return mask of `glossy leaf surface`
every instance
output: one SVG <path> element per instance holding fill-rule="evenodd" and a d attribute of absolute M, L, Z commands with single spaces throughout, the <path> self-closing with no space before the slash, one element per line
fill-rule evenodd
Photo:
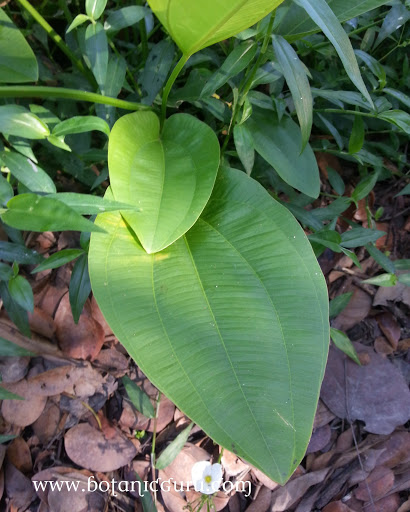
<path fill-rule="evenodd" d="M 164 26 L 185 55 L 190 55 L 201 49 L 237 34 L 243 30 L 253 25 L 274 10 L 284 0 L 232 0 L 224 2 L 217 0 L 209 0 L 202 2 L 187 0 L 149 0 L 149 5 Z"/>
<path fill-rule="evenodd" d="M 7 83 L 33 82 L 38 80 L 38 66 L 36 58 L 31 48 L 21 33 L 2 9 L 0 7 L 0 46 L 1 50 L 0 59 L 0 82 Z"/>
<path fill-rule="evenodd" d="M 326 285 L 309 243 L 297 222 L 287 210 L 272 199 L 259 184 L 239 171 L 227 170 L 220 173 L 210 202 L 196 224 L 181 238 L 159 254 L 147 255 L 119 213 L 105 213 L 98 216 L 96 223 L 108 232 L 104 234 L 92 234 L 89 257 L 91 283 L 96 300 L 115 334 L 151 381 L 218 443 L 254 464 L 277 482 L 286 482 L 303 456 L 309 440 L 329 344 L 328 305 Z"/>
<path fill-rule="evenodd" d="M 162 250 L 184 234 L 196 221 L 210 197 L 215 180 L 219 163 L 219 145 L 215 134 L 207 125 L 187 114 L 178 114 L 169 118 L 165 123 L 161 137 L 158 117 L 152 112 L 136 112 L 122 117 L 114 126 L 110 137 L 108 157 L 111 187 L 116 200 L 139 207 L 140 212 L 133 213 L 123 210 L 123 215 L 137 235 L 147 252 L 152 253 Z"/>

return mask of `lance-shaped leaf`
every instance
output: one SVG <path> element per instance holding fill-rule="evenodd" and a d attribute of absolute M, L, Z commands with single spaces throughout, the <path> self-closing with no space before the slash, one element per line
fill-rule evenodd
<path fill-rule="evenodd" d="M 311 197 L 318 197 L 320 190 L 319 169 L 312 149 L 308 143 L 301 154 L 302 141 L 301 132 L 297 124 L 287 117 L 283 117 L 280 123 L 275 117 L 273 113 L 268 111 L 254 108 L 254 112 L 246 124 L 252 135 L 255 149 L 276 171 L 284 181 L 298 190 Z"/>
<path fill-rule="evenodd" d="M 338 54 L 349 77 L 354 84 L 368 101 L 372 107 L 373 103 L 361 76 L 358 64 L 349 38 L 340 23 L 337 17 L 327 3 L 326 0 L 297 0 L 297 3 L 302 6 L 311 18 L 321 29 L 333 45 Z"/>
<path fill-rule="evenodd" d="M 0 59 L 0 82 L 9 83 L 34 82 L 38 80 L 38 67 L 37 60 L 31 48 L 21 33 L 6 14 L 2 8 L 0 8 L 0 46 L 1 50 Z"/>
<path fill-rule="evenodd" d="M 189 0 L 149 0 L 148 2 L 151 8 L 185 55 L 191 55 L 201 49 L 230 37 L 253 25 L 275 9 L 284 0 L 231 0 L 225 3 L 218 0 L 208 0 L 204 2 Z"/>
<path fill-rule="evenodd" d="M 291 92 L 300 125 L 302 136 L 302 150 L 304 149 L 309 139 L 312 126 L 313 114 L 313 101 L 308 78 L 306 68 L 300 60 L 297 54 L 290 44 L 282 36 L 275 36 L 273 39 L 273 45 L 275 53 L 284 75 L 288 86 Z"/>
<path fill-rule="evenodd" d="M 239 171 L 228 170 L 221 173 L 206 209 L 191 230 L 161 253 L 147 255 L 119 213 L 105 213 L 98 216 L 96 223 L 108 232 L 104 234 L 92 234 L 89 257 L 90 276 L 94 295 L 105 317 L 116 335 L 150 380 L 218 443 L 246 459 L 280 484 L 288 479 L 304 455 L 309 440 L 329 344 L 328 301 L 325 281 L 304 233 L 292 215 L 278 203 L 255 181 Z"/>
<path fill-rule="evenodd" d="M 166 121 L 161 136 L 159 118 L 152 112 L 138 112 L 121 117 L 113 127 L 109 142 L 108 158 L 112 191 L 116 200 L 139 207 L 140 212 L 122 211 L 123 216 L 137 235 L 146 251 L 150 253 L 159 251 L 171 244 L 191 228 L 201 213 L 210 197 L 215 180 L 219 163 L 219 146 L 216 134 L 205 124 L 188 114 L 179 114 L 172 116 Z"/>

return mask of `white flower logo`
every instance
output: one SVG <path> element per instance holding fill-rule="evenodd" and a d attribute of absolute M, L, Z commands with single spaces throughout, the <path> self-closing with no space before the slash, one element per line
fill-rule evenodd
<path fill-rule="evenodd" d="M 200 461 L 195 463 L 191 471 L 192 480 L 196 491 L 209 495 L 213 494 L 218 491 L 222 480 L 222 466 L 218 463 L 212 464 L 208 461 Z"/>

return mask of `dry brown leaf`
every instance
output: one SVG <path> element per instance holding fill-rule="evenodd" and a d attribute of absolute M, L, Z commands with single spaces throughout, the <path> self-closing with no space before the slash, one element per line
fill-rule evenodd
<path fill-rule="evenodd" d="M 96 370 L 88 363 L 84 362 L 76 366 L 72 365 L 59 366 L 42 373 L 28 380 L 28 384 L 35 394 L 46 396 L 53 396 L 64 392 L 84 398 L 94 395 L 97 391 L 102 392 L 102 385 L 106 382 L 107 378 L 102 377 L 101 373 Z"/>
<path fill-rule="evenodd" d="M 104 434 L 87 423 L 82 423 L 70 429 L 65 435 L 65 447 L 67 454 L 73 462 L 84 468 L 94 471 L 99 471 L 104 472 L 116 470 L 130 463 L 137 453 L 134 445 L 118 431 L 115 436 L 108 440 L 105 438 Z"/>
<path fill-rule="evenodd" d="M 393 353 L 394 349 L 390 343 L 388 342 L 384 336 L 379 336 L 375 339 L 374 344 L 374 348 L 377 353 L 384 355 L 389 355 Z"/>
<path fill-rule="evenodd" d="M 325 376 L 321 390 L 321 397 L 329 408 L 340 418 L 344 418 L 353 421 L 359 419 L 365 422 L 367 431 L 378 434 L 390 434 L 397 426 L 405 424 L 410 417 L 410 393 L 401 373 L 390 361 L 375 353 L 372 348 L 358 344 L 354 344 L 358 353 L 365 353 L 370 359 L 370 363 L 365 366 L 359 366 L 338 350 L 332 347 L 330 348 L 328 361 Z M 349 407 L 346 411 L 346 401 Z"/>
<path fill-rule="evenodd" d="M 353 509 L 351 509 L 341 501 L 335 501 L 330 503 L 323 508 L 322 512 L 349 512 Z"/>
<path fill-rule="evenodd" d="M 101 508 L 98 510 L 104 510 L 105 499 L 104 495 L 108 493 L 95 493 L 88 492 L 88 478 L 77 471 L 73 471 L 65 474 L 60 478 L 65 481 L 73 481 L 78 482 L 78 490 L 75 492 L 68 490 L 66 486 L 64 486 L 59 490 L 49 491 L 48 494 L 47 499 L 49 507 L 52 512 L 85 512 L 89 510 L 89 499 L 94 494 L 99 497 Z"/>
<path fill-rule="evenodd" d="M 98 355 L 104 342 L 105 335 L 102 327 L 91 315 L 91 310 L 88 298 L 77 325 L 75 323 L 72 314 L 68 294 L 66 294 L 61 301 L 55 316 L 56 334 L 60 348 L 67 357 L 71 357 L 79 359 L 94 360 Z"/>
<path fill-rule="evenodd" d="M 397 348 L 399 339 L 401 335 L 401 331 L 400 327 L 392 313 L 385 311 L 385 312 L 378 314 L 376 318 L 380 328 L 395 351 Z"/>
<path fill-rule="evenodd" d="M 364 504 L 363 509 L 364 511 L 379 512 L 397 512 L 398 508 L 400 504 L 400 497 L 398 493 L 396 493 L 382 498 L 374 503 L 368 502 Z"/>
<path fill-rule="evenodd" d="M 379 287 L 377 291 L 373 300 L 373 306 L 381 305 L 388 306 L 390 301 L 393 302 L 402 302 L 410 307 L 410 287 L 398 282 L 395 286 L 391 287 Z M 397 275 L 400 275 L 409 271 L 396 271 Z"/>
<path fill-rule="evenodd" d="M 166 396 L 162 395 L 160 402 L 158 417 L 156 421 L 156 429 L 157 433 L 161 432 L 173 419 L 175 410 L 175 405 Z M 153 432 L 155 423 L 154 419 L 151 419 L 148 424 L 145 430 L 148 430 L 149 432 Z"/>
<path fill-rule="evenodd" d="M 226 479 L 236 476 L 250 469 L 250 466 L 243 461 L 235 454 L 225 449 L 222 458 L 221 462 L 225 472 Z"/>
<path fill-rule="evenodd" d="M 336 452 L 342 453 L 348 451 L 353 445 L 353 434 L 352 427 L 349 427 L 349 428 L 340 434 L 337 440 L 336 445 Z"/>
<path fill-rule="evenodd" d="M 254 467 L 252 467 L 251 473 L 254 475 L 255 479 L 259 481 L 262 485 L 273 491 L 279 487 L 279 484 L 275 482 L 268 477 L 258 469 Z"/>
<path fill-rule="evenodd" d="M 316 429 L 320 427 L 324 426 L 330 423 L 335 417 L 335 416 L 328 408 L 324 403 L 323 401 L 319 399 L 318 406 L 315 416 L 313 428 Z"/>
<path fill-rule="evenodd" d="M 107 336 L 111 336 L 114 334 L 113 333 L 110 327 L 103 316 L 99 307 L 94 297 L 95 296 L 92 296 L 91 301 L 91 314 L 94 319 L 101 325 L 104 331 L 104 335 Z"/>
<path fill-rule="evenodd" d="M 401 505 L 397 512 L 410 512 L 410 499 L 409 499 Z"/>
<path fill-rule="evenodd" d="M 35 306 L 33 313 L 29 312 L 28 317 L 31 331 L 35 332 L 40 335 L 48 339 L 53 339 L 55 332 L 55 326 L 53 317 L 41 309 Z"/>
<path fill-rule="evenodd" d="M 400 464 L 403 464 L 410 461 L 410 432 L 404 431 L 395 431 L 388 439 L 377 445 L 377 449 L 382 451 L 378 463 L 390 468 L 394 468 Z"/>
<path fill-rule="evenodd" d="M 307 473 L 299 477 L 289 481 L 286 485 L 275 490 L 272 496 L 272 505 L 271 512 L 283 512 L 294 505 L 299 499 L 303 497 L 306 491 L 311 487 L 319 482 L 323 482 L 331 468 L 327 468 L 319 471 Z"/>
<path fill-rule="evenodd" d="M 359 288 L 355 287 L 353 289 L 353 294 L 347 306 L 333 321 L 332 326 L 337 329 L 344 331 L 346 331 L 353 327 L 367 317 L 370 311 L 372 303 L 372 298 L 365 292 Z"/>
<path fill-rule="evenodd" d="M 270 507 L 272 499 L 272 491 L 263 485 L 259 491 L 257 497 L 246 510 L 246 512 L 267 512 Z"/>
<path fill-rule="evenodd" d="M 16 511 L 19 510 L 23 511 L 27 510 L 31 502 L 35 499 L 36 495 L 31 480 L 21 473 L 14 465 L 9 462 L 6 462 L 5 467 L 5 488 L 6 494 L 10 501 L 10 505 L 14 507 Z"/>
<path fill-rule="evenodd" d="M 362 501 L 368 501 L 372 499 L 375 500 L 384 496 L 393 488 L 394 482 L 394 474 L 392 470 L 384 466 L 379 466 L 374 469 L 364 481 L 360 483 L 354 493 L 356 498 Z"/>
<path fill-rule="evenodd" d="M 32 425 L 33 432 L 37 435 L 41 443 L 46 444 L 56 435 L 58 428 L 61 415 L 60 409 L 58 405 L 54 402 L 52 400 L 48 400 L 46 407 L 41 415 Z"/>
<path fill-rule="evenodd" d="M 128 367 L 128 359 L 120 352 L 115 348 L 110 348 L 101 350 L 94 362 L 97 365 L 102 367 L 108 371 L 117 378 L 124 376 L 127 371 Z"/>
<path fill-rule="evenodd" d="M 33 388 L 29 386 L 27 380 L 24 379 L 16 383 L 4 384 L 1 386 L 25 399 L 23 400 L 3 400 L 1 407 L 1 412 L 6 421 L 11 424 L 23 427 L 30 425 L 39 418 L 43 411 L 47 400 L 47 398 L 37 394 Z"/>
<path fill-rule="evenodd" d="M 24 473 L 28 473 L 32 471 L 32 462 L 31 453 L 28 445 L 26 441 L 21 437 L 17 437 L 11 442 L 7 448 L 7 458 L 20 472 Z"/>
<path fill-rule="evenodd" d="M 315 429 L 313 432 L 306 452 L 307 454 L 322 450 L 328 445 L 331 439 L 331 435 L 332 433 L 331 429 L 329 425 L 325 425 L 325 426 Z"/>
<path fill-rule="evenodd" d="M 201 461 L 209 460 L 210 456 L 208 452 L 201 448 L 187 442 L 185 446 L 171 464 L 162 471 L 167 475 L 165 479 L 170 478 L 177 482 L 178 485 L 183 483 L 186 486 L 188 482 L 192 482 L 191 471 L 193 466 L 196 462 Z"/>
<path fill-rule="evenodd" d="M 28 366 L 30 361 L 30 357 L 26 356 L 17 356 L 15 357 L 4 357 L 0 358 L 0 374 L 2 378 L 2 382 L 9 383 L 14 383 L 19 381 L 25 377 L 28 371 Z"/>

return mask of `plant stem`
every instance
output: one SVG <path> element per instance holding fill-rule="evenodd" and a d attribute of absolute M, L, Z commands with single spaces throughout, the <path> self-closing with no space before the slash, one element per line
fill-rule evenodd
<path fill-rule="evenodd" d="M 109 105 L 126 110 L 151 110 L 151 107 L 134 102 L 131 102 L 90 92 L 73 89 L 54 87 L 32 86 L 0 86 L 0 97 L 6 97 L 21 98 L 25 97 L 30 98 L 49 98 L 53 97 L 79 101 L 83 101 L 102 104 Z"/>
<path fill-rule="evenodd" d="M 93 77 L 91 73 L 86 68 L 81 60 L 77 58 L 61 37 L 55 31 L 37 10 L 26 0 L 16 0 L 35 20 L 45 30 L 48 35 L 63 52 L 71 61 L 84 75 L 90 83 L 94 86 L 95 82 Z"/>
<path fill-rule="evenodd" d="M 161 117 L 161 130 L 162 132 L 163 125 L 165 120 L 168 97 L 172 87 L 175 81 L 182 69 L 185 64 L 188 60 L 190 56 L 183 54 L 181 58 L 174 69 L 167 82 L 164 89 L 163 94 L 162 100 Z"/>

